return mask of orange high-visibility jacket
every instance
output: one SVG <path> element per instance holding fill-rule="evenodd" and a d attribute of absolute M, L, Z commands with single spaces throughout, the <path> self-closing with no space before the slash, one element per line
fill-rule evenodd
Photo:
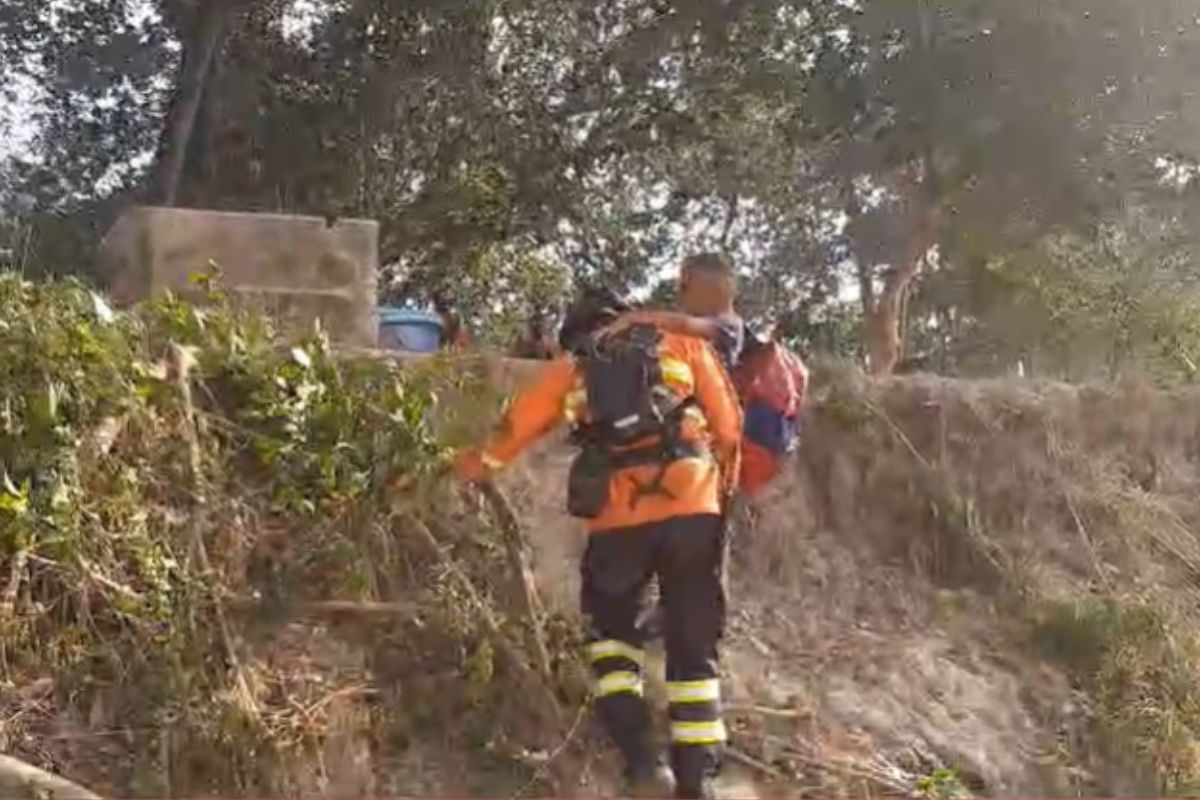
<path fill-rule="evenodd" d="M 742 424 L 741 412 L 736 393 L 709 342 L 663 332 L 660 351 L 664 382 L 682 398 L 694 396 L 698 407 L 687 412 L 681 432 L 684 440 L 708 446 L 710 454 L 671 462 L 661 482 L 667 493 L 638 494 L 637 486 L 652 482 L 662 467 L 653 463 L 615 471 L 611 479 L 608 504 L 598 517 L 587 521 L 591 533 L 626 528 L 675 517 L 720 512 L 722 493 L 736 484 Z M 483 450 L 484 462 L 493 469 L 501 467 L 562 422 L 586 421 L 586 396 L 582 374 L 568 355 L 550 363 L 532 386 L 518 393 L 511 401 L 499 434 Z"/>

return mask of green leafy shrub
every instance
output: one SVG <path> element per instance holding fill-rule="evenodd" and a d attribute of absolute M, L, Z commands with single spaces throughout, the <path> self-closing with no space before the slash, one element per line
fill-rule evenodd
<path fill-rule="evenodd" d="M 340 690 L 315 676 L 256 657 L 294 629 L 302 603 L 329 600 L 402 601 L 415 611 L 386 620 L 360 644 L 372 657 L 342 677 L 351 688 L 364 682 L 405 700 L 375 707 L 376 730 L 441 730 L 452 738 L 461 727 L 490 730 L 494 742 L 539 704 L 506 688 L 523 679 L 520 665 L 493 656 L 498 623 L 502 635 L 517 637 L 525 620 L 506 611 L 506 562 L 500 535 L 482 510 L 463 504 L 443 480 L 449 444 L 434 424 L 440 395 L 467 390 L 463 378 L 438 367 L 402 369 L 393 362 L 338 358 L 320 332 L 282 347 L 267 320 L 233 306 L 208 279 L 199 280 L 197 304 L 169 296 L 127 313 L 114 312 L 99 295 L 72 281 L 38 284 L 5 274 L 0 277 L 0 553 L 1 675 L 16 686 L 49 679 L 55 688 L 55 713 L 120 731 L 126 746 L 106 771 L 113 794 L 289 792 L 285 766 L 320 744 L 324 732 L 315 709 Z M 9 730 L 9 744 L 27 740 Z"/>

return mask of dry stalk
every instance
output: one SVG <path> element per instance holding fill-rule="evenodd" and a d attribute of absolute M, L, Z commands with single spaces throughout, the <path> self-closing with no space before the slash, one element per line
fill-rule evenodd
<path fill-rule="evenodd" d="M 192 552 L 204 574 L 211 576 L 212 568 L 204 538 L 204 532 L 208 509 L 198 424 L 191 388 L 190 371 L 193 357 L 183 348 L 172 343 L 169 352 L 168 371 L 175 381 L 183 404 L 183 431 L 188 451 L 189 471 L 192 482 L 193 510 L 189 522 L 189 535 Z M 234 687 L 242 708 L 252 719 L 259 719 L 259 711 L 234 642 L 234 638 L 221 596 L 213 596 L 214 611 L 222 641 L 234 680 Z"/>
<path fill-rule="evenodd" d="M 1167 524 L 1145 524 L 1137 526 L 1146 531 L 1155 542 L 1178 561 L 1194 580 L 1200 579 L 1200 548 L 1197 544 L 1197 538 L 1192 530 L 1180 516 L 1159 499 L 1152 495 L 1133 488 L 1125 488 L 1117 490 L 1116 499 L 1130 507 L 1143 509 L 1157 522 L 1162 521 Z"/>
<path fill-rule="evenodd" d="M 724 754 L 731 760 L 751 769 L 773 780 L 780 782 L 786 782 L 789 778 L 778 770 L 766 763 L 745 752 L 733 747 L 727 747 Z"/>
<path fill-rule="evenodd" d="M 883 422 L 897 439 L 914 458 L 926 472 L 932 474 L 934 470 L 931 464 L 921 453 L 912 441 L 886 411 L 871 401 L 864 398 L 863 405 Z"/>
<path fill-rule="evenodd" d="M 303 602 L 288 606 L 287 610 L 302 616 L 355 616 L 370 617 L 379 616 L 410 617 L 419 613 L 422 607 L 416 602 L 387 602 L 340 600 L 322 600 Z M 230 610 L 253 613 L 261 610 L 265 604 L 263 600 L 251 597 L 233 596 L 225 599 Z"/>
<path fill-rule="evenodd" d="M 782 709 L 756 705 L 733 705 L 726 707 L 726 712 L 730 715 L 758 716 L 777 719 L 792 720 L 804 719 L 808 715 L 793 709 Z"/>
<path fill-rule="evenodd" d="M 405 513 L 402 518 L 416 533 L 446 572 L 454 578 L 460 589 L 476 608 L 485 628 L 499 649 L 517 671 L 529 677 L 543 695 L 546 705 L 557 721 L 561 722 L 561 709 L 549 682 L 533 668 L 522 654 L 521 648 L 505 634 L 491 607 L 479 594 L 470 578 L 447 556 L 433 532 L 421 519 L 410 513 Z"/>
<path fill-rule="evenodd" d="M 867 781 L 903 796 L 910 796 L 912 791 L 911 781 L 905 780 L 893 774 L 896 768 L 889 764 L 865 764 L 842 758 L 823 758 L 809 749 L 801 747 L 793 743 L 783 743 L 785 753 L 808 766 L 838 774 L 844 777 Z"/>
<path fill-rule="evenodd" d="M 7 621 L 15 616 L 18 599 L 23 582 L 30 553 L 27 548 L 20 548 L 13 553 L 9 566 L 9 579 L 0 598 L 0 621 Z"/>
<path fill-rule="evenodd" d="M 1098 580 L 1106 585 L 1110 583 L 1107 579 L 1096 547 L 1085 525 L 1081 514 L 1068 488 L 1060 477 L 1059 482 L 1061 491 L 1081 541 L 1091 560 L 1093 569 Z"/>
<path fill-rule="evenodd" d="M 538 767 L 529 780 L 516 792 L 512 796 L 512 800 L 525 797 L 527 793 L 536 783 L 544 778 L 553 764 L 569 747 L 575 740 L 590 709 L 593 697 L 591 695 L 580 705 L 575 718 L 563 739 Z"/>
<path fill-rule="evenodd" d="M 1101 560 L 1094 542 L 1084 522 L 1083 517 L 1061 472 L 1056 472 L 1056 481 L 1080 539 L 1091 560 L 1096 577 L 1101 583 L 1108 584 Z M 1047 438 L 1047 452 L 1054 462 L 1060 462 L 1064 460 L 1065 453 L 1059 439 L 1057 427 L 1048 423 L 1044 428 Z"/>

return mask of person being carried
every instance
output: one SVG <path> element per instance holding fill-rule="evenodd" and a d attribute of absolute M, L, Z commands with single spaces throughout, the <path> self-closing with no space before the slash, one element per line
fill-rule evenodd
<path fill-rule="evenodd" d="M 728 377 L 732 377 L 745 344 L 746 332 L 744 323 L 733 307 L 736 297 L 736 277 L 729 262 L 718 253 L 703 252 L 687 256 L 681 261 L 678 278 L 678 295 L 681 311 L 635 310 L 625 313 L 600 333 L 603 337 L 612 336 L 639 324 L 650 324 L 669 332 L 706 341 L 713 347 Z M 638 624 L 649 639 L 661 636 L 663 621 L 662 607 L 652 603 L 639 617 Z"/>
<path fill-rule="evenodd" d="M 678 281 L 681 312 L 649 310 L 635 310 L 624 314 L 605 330 L 603 335 L 608 336 L 638 324 L 651 324 L 667 332 L 704 339 L 712 344 L 728 374 L 732 375 L 741 355 L 746 336 L 744 323 L 734 309 L 736 294 L 736 276 L 729 262 L 718 253 L 698 253 L 685 258 L 682 262 Z"/>
<path fill-rule="evenodd" d="M 551 360 L 557 353 L 552 331 L 551 315 L 539 308 L 531 312 L 521 333 L 517 338 L 510 351 L 510 356 L 514 358 L 533 360 Z"/>
<path fill-rule="evenodd" d="M 697 253 L 682 260 L 679 278 L 679 299 L 682 312 L 638 310 L 625 313 L 601 335 L 613 335 L 636 324 L 653 324 L 664 330 L 708 341 L 717 353 L 743 405 L 743 439 L 736 497 L 731 505 L 740 506 L 742 513 L 732 512 L 727 519 L 727 542 L 735 540 L 734 529 L 747 527 L 748 507 L 741 501 L 756 496 L 779 475 L 796 442 L 798 417 L 804 402 L 808 375 L 801 359 L 776 339 L 761 340 L 750 334 L 742 318 L 735 312 L 736 277 L 729 262 L 717 253 Z M 638 626 L 650 640 L 661 635 L 663 622 L 661 606 L 652 605 L 639 617 Z"/>
<path fill-rule="evenodd" d="M 712 349 L 699 340 L 640 324 L 600 340 L 593 335 L 629 307 L 613 294 L 602 291 L 586 296 L 569 310 L 558 340 L 566 354 L 549 363 L 534 384 L 515 396 L 498 434 L 484 446 L 463 451 L 456 462 L 460 480 L 479 481 L 511 461 L 522 451 L 564 421 L 571 425 L 578 452 L 568 477 L 568 509 L 585 520 L 590 536 L 581 566 L 581 607 L 590 624 L 588 654 L 595 681 L 596 709 L 625 763 L 626 796 L 666 797 L 673 780 L 676 798 L 710 797 L 727 732 L 721 714 L 718 660 L 725 619 L 723 502 L 737 478 L 741 419 L 736 397 Z M 643 698 L 644 633 L 636 623 L 648 585 L 654 578 L 659 582 L 667 656 L 666 672 L 673 775 L 662 766 L 652 747 L 649 709 Z"/>
<path fill-rule="evenodd" d="M 712 344 L 734 385 L 743 408 L 744 426 L 739 495 L 754 498 L 779 475 L 798 441 L 799 420 L 807 395 L 808 371 L 802 359 L 776 335 L 763 339 L 752 335 L 735 311 L 736 277 L 730 264 L 717 253 L 701 253 L 686 257 L 681 266 L 679 281 L 680 312 L 639 310 L 628 312 L 607 328 L 602 335 L 612 335 L 636 324 L 647 323 L 676 334 L 703 339 Z"/>

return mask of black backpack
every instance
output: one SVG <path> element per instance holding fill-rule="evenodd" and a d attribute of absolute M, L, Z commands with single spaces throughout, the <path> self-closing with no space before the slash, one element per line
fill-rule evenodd
<path fill-rule="evenodd" d="M 680 399 L 664 384 L 660 359 L 661 332 L 652 326 L 634 326 L 620 334 L 590 343 L 576 351 L 576 360 L 584 379 L 589 421 L 573 430 L 572 441 L 582 449 L 572 466 L 569 480 L 568 507 L 573 515 L 588 518 L 598 516 L 607 501 L 610 477 L 614 470 L 646 464 L 661 464 L 661 469 L 656 479 L 639 488 L 634 501 L 646 494 L 666 491 L 660 484 L 667 468 L 674 461 L 693 454 L 695 449 L 682 442 L 679 435 L 683 414 L 694 402 L 693 398 Z M 654 443 L 635 448 L 630 446 L 650 438 Z"/>
<path fill-rule="evenodd" d="M 672 394 L 663 384 L 659 348 L 661 333 L 655 328 L 648 326 L 636 326 L 623 333 L 599 342 L 593 342 L 577 362 L 583 373 L 590 423 L 579 432 L 591 443 L 606 448 L 619 447 L 631 444 L 661 430 Z"/>

